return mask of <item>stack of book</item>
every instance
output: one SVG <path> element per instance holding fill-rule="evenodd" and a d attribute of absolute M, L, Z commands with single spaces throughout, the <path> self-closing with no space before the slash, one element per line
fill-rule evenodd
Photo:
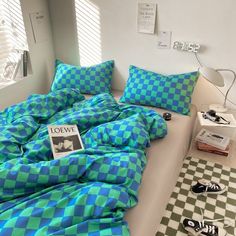
<path fill-rule="evenodd" d="M 230 138 L 224 135 L 219 134 L 202 128 L 196 137 L 196 143 L 198 150 L 204 151 L 207 152 L 214 153 L 219 155 L 228 156 L 230 147 Z"/>

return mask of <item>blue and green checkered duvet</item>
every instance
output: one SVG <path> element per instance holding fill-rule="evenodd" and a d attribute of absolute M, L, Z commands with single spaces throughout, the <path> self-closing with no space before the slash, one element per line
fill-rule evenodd
<path fill-rule="evenodd" d="M 125 211 L 137 204 L 137 193 L 141 180 L 141 176 L 146 163 L 145 148 L 150 145 L 150 140 L 164 137 L 167 131 L 166 125 L 161 116 L 153 111 L 140 107 L 117 104 L 111 95 L 105 94 L 98 95 L 88 100 L 76 90 L 64 89 L 44 95 L 32 95 L 26 101 L 8 108 L 0 113 L 0 235 L 37 235 L 41 236 L 46 235 L 130 235 L 127 223 L 123 218 Z M 53 160 L 47 129 L 47 124 L 76 124 L 80 131 L 85 149 L 60 159 Z"/>

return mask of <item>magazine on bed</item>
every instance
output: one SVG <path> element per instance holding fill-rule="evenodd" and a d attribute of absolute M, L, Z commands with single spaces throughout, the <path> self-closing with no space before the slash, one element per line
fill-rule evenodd
<path fill-rule="evenodd" d="M 48 131 L 50 139 L 51 146 L 53 153 L 54 159 L 57 159 L 68 155 L 79 150 L 80 150 L 84 149 L 83 145 L 78 129 L 76 125 L 49 125 L 48 127 Z"/>
<path fill-rule="evenodd" d="M 204 129 L 201 129 L 199 133 L 198 133 L 196 137 L 196 141 L 199 141 L 206 144 L 213 146 L 219 149 L 224 150 L 226 149 L 230 142 L 230 138 L 227 136 Z"/>

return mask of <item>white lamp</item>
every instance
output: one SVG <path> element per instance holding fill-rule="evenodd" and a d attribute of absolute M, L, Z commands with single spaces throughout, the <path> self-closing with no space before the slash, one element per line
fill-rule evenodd
<path fill-rule="evenodd" d="M 236 74 L 233 70 L 227 69 L 215 69 L 208 67 L 200 67 L 199 70 L 200 75 L 201 75 L 207 80 L 214 85 L 220 87 L 224 87 L 224 80 L 222 76 L 219 72 L 221 71 L 230 72 L 232 73 L 234 77 L 232 83 L 228 89 L 225 95 L 224 101 L 223 105 L 217 104 L 212 104 L 208 107 L 211 109 L 216 111 L 217 112 L 226 112 L 227 110 L 226 103 L 228 94 L 230 90 L 235 82 L 236 78 Z"/>

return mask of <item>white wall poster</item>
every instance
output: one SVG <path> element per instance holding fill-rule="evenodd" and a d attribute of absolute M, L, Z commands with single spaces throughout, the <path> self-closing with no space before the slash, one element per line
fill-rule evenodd
<path fill-rule="evenodd" d="M 138 27 L 138 32 L 141 33 L 154 34 L 155 30 L 156 14 L 156 12 L 157 4 L 153 3 L 138 3 L 138 23 L 137 21 Z"/>
<path fill-rule="evenodd" d="M 40 12 L 30 13 L 30 18 L 33 34 L 35 43 L 40 43 L 48 40 L 48 33 L 47 29 L 48 19 L 46 18 L 46 14 L 42 11 L 38 11 Z"/>
<path fill-rule="evenodd" d="M 158 33 L 158 37 L 157 48 L 162 49 L 170 49 L 171 43 L 171 38 L 172 32 L 170 31 L 159 31 Z"/>

